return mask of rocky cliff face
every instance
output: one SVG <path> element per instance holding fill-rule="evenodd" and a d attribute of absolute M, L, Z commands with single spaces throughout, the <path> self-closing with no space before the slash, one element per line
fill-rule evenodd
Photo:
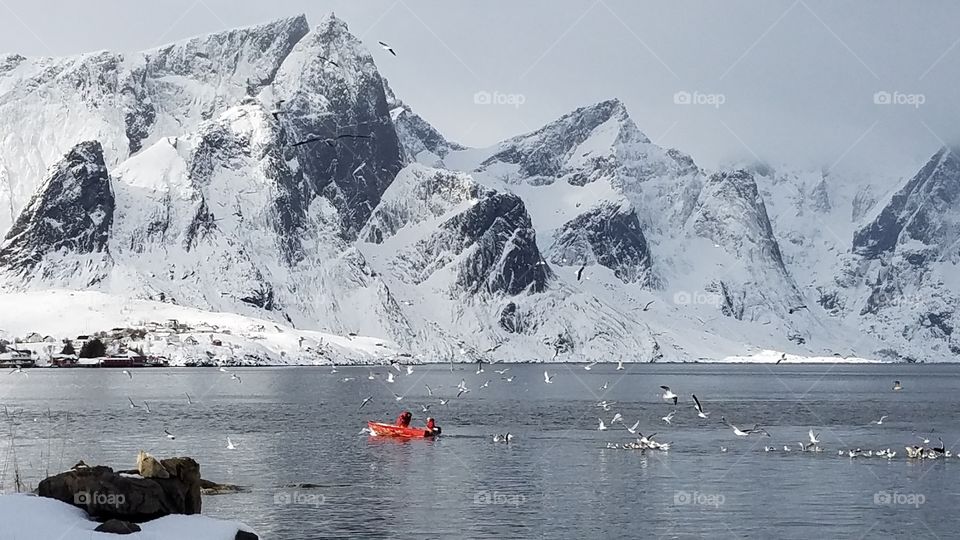
<path fill-rule="evenodd" d="M 114 217 L 115 202 L 101 146 L 96 141 L 88 141 L 77 145 L 53 167 L 0 245 L 0 269 L 11 281 L 56 286 L 67 283 L 77 286 L 93 286 L 105 276 L 110 260 L 108 242 Z"/>
<path fill-rule="evenodd" d="M 889 197 L 882 181 L 822 171 L 791 172 L 764 165 L 704 172 L 680 150 L 660 147 L 643 134 L 618 99 L 580 108 L 534 131 L 482 149 L 467 149 L 449 140 L 392 93 L 365 47 L 332 15 L 311 28 L 302 16 L 214 34 L 131 55 L 103 52 L 65 59 L 0 57 L 0 144 L 0 285 L 5 290 L 56 288 L 83 289 L 264 318 L 309 329 L 383 336 L 430 359 L 474 358 L 584 360 L 682 360 L 748 354 L 757 347 L 814 355 L 852 349 L 863 356 L 941 360 L 958 354 L 953 342 L 960 235 L 956 201 L 960 188 L 960 165 L 955 152 L 945 148 Z"/>

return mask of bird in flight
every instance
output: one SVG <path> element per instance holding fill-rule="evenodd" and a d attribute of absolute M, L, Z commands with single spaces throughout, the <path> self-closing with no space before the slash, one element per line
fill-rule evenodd
<path fill-rule="evenodd" d="M 583 273 L 586 267 L 584 264 L 583 266 L 581 266 L 577 272 L 577 278 L 578 282 L 583 280 L 582 279 Z"/>
<path fill-rule="evenodd" d="M 661 420 L 670 425 L 673 418 L 677 411 L 675 410 L 670 412 L 667 416 L 661 418 Z"/>
<path fill-rule="evenodd" d="M 164 433 L 167 438 L 171 440 L 175 440 L 176 437 L 172 434 L 166 429 L 164 429 Z"/>
<path fill-rule="evenodd" d="M 320 56 L 318 58 L 334 66 L 339 68 L 340 67 L 338 63 L 328 58 Z"/>
<path fill-rule="evenodd" d="M 698 417 L 703 419 L 707 419 L 710 413 L 703 411 L 702 406 L 696 396 L 692 395 L 693 399 L 695 403 L 695 407 L 698 412 Z"/>
<path fill-rule="evenodd" d="M 664 390 L 664 392 L 661 397 L 667 401 L 672 401 L 675 406 L 677 404 L 678 396 L 671 391 L 670 387 L 662 385 L 659 387 Z"/>
<path fill-rule="evenodd" d="M 641 310 L 645 312 L 649 310 L 649 307 L 656 301 L 649 301 Z"/>
<path fill-rule="evenodd" d="M 882 415 L 879 420 L 873 421 L 870 423 L 877 425 L 882 425 L 884 420 L 887 418 L 888 418 L 889 415 Z"/>
<path fill-rule="evenodd" d="M 398 56 L 397 55 L 393 48 L 386 43 L 382 41 L 378 41 L 379 45 L 385 50 L 389 52 L 394 56 Z"/>
<path fill-rule="evenodd" d="M 358 409 L 358 410 L 361 409 L 374 398 L 373 397 L 372 395 L 369 396 L 363 399 Z"/>
<path fill-rule="evenodd" d="M 553 376 L 549 375 L 547 371 L 544 371 L 544 380 L 546 384 L 551 384 L 553 383 L 553 379 L 556 375 Z"/>

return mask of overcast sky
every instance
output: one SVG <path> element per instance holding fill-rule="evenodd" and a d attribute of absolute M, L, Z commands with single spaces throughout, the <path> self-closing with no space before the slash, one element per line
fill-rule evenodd
<path fill-rule="evenodd" d="M 314 23 L 333 10 L 372 48 L 380 69 L 401 98 L 453 140 L 478 147 L 534 129 L 575 108 L 616 96 L 625 102 L 636 124 L 655 142 L 689 152 L 702 166 L 713 167 L 733 161 L 759 159 L 839 168 L 862 167 L 909 175 L 944 143 L 960 141 L 960 2 L 949 0 L 924 1 L 868 0 L 851 1 L 787 0 L 664 1 L 606 0 L 563 1 L 277 0 L 52 1 L 0 0 L 0 51 L 32 55 L 66 55 L 101 49 L 128 51 L 146 49 L 202 33 L 303 13 Z M 475 104 L 477 91 L 497 92 L 514 104 L 492 105 Z M 377 39 L 393 44 L 399 56 L 395 58 L 376 47 Z M 692 104 L 675 104 L 676 92 L 690 93 Z M 888 91 L 891 104 L 875 103 L 875 93 Z"/>

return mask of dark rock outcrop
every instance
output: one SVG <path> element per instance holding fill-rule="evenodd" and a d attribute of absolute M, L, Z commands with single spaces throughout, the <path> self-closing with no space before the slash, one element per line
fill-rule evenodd
<path fill-rule="evenodd" d="M 943 249 L 951 249 L 960 235 L 960 226 L 956 225 L 957 204 L 960 199 L 960 149 L 941 148 L 929 161 L 890 201 L 870 224 L 855 233 L 853 244 L 854 252 L 874 260 L 885 253 L 893 252 L 901 244 L 914 240 L 920 245 L 933 246 Z M 952 258 L 958 255 L 954 253 L 942 253 Z"/>
<path fill-rule="evenodd" d="M 141 531 L 141 528 L 136 523 L 115 519 L 110 519 L 100 525 L 94 529 L 95 531 L 116 534 L 130 534 Z"/>
<path fill-rule="evenodd" d="M 170 474 L 170 478 L 142 478 L 115 472 L 112 468 L 101 466 L 74 469 L 45 479 L 38 486 L 38 495 L 55 499 L 84 509 L 93 519 L 104 520 L 114 519 L 133 522 L 142 522 L 173 514 L 199 514 L 201 510 L 200 466 L 192 458 L 172 458 L 160 461 Z"/>
<path fill-rule="evenodd" d="M 615 204 L 605 204 L 580 215 L 563 225 L 556 233 L 554 244 L 549 250 L 551 263 L 559 265 L 572 266 L 599 264 L 612 270 L 617 277 L 626 283 L 638 283 L 649 286 L 653 281 L 650 250 L 635 210 Z"/>
<path fill-rule="evenodd" d="M 438 232 L 417 244 L 416 249 L 420 258 L 419 267 L 422 279 L 426 279 L 432 271 L 449 262 L 448 257 L 466 252 L 457 269 L 456 289 L 472 295 L 478 293 L 515 295 L 525 291 L 540 292 L 545 290 L 552 273 L 541 256 L 536 243 L 536 235 L 529 215 L 521 199 L 517 195 L 488 191 L 471 207 L 441 224 Z"/>
<path fill-rule="evenodd" d="M 49 253 L 61 252 L 85 255 L 96 254 L 107 254 L 109 234 L 113 219 L 115 203 L 101 145 L 94 140 L 77 144 L 62 160 L 52 167 L 41 187 L 21 213 L 0 247 L 0 267 L 13 274 L 26 278 Z M 48 264 L 43 267 L 45 273 L 70 272 L 73 268 L 58 268 L 56 264 Z"/>

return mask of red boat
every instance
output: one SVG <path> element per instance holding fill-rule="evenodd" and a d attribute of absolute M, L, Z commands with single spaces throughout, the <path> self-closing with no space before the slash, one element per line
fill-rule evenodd
<path fill-rule="evenodd" d="M 368 426 L 373 436 L 395 437 L 404 438 L 432 438 L 436 436 L 424 427 L 420 428 L 414 427 L 401 427 L 397 425 L 368 421 Z"/>

